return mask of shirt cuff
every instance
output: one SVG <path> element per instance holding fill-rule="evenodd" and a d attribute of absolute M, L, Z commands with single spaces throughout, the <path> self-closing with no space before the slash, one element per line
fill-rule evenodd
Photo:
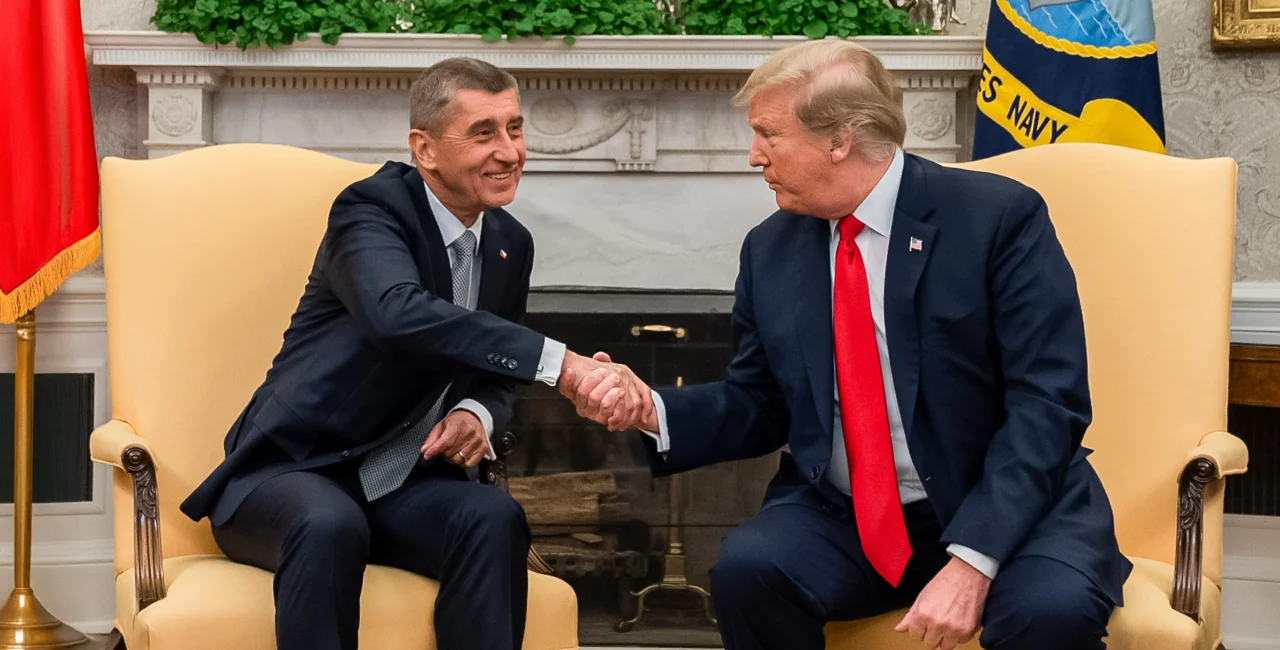
<path fill-rule="evenodd" d="M 486 449 L 486 458 L 491 461 L 498 459 L 493 449 L 491 440 L 494 430 L 494 422 L 491 414 L 487 408 L 477 401 L 470 399 L 464 399 L 457 404 L 449 413 L 460 410 L 465 410 L 474 414 L 481 422 L 485 431 Z"/>
<path fill-rule="evenodd" d="M 956 544 L 952 544 L 947 547 L 947 552 L 951 555 L 960 559 L 974 568 L 986 576 L 990 579 L 994 579 L 999 568 L 999 562 L 995 559 L 964 546 Z"/>
<path fill-rule="evenodd" d="M 666 416 L 665 406 L 659 394 L 655 391 L 651 390 L 652 399 L 655 406 L 656 415 L 658 422 L 658 432 L 641 431 L 656 441 L 656 451 L 659 453 L 668 453 L 670 446 Z"/>
<path fill-rule="evenodd" d="M 565 344 L 546 337 L 535 380 L 554 387 L 559 379 L 567 349 Z"/>

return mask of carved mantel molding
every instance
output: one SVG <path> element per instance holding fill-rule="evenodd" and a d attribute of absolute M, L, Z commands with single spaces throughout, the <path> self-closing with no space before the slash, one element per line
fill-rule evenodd
<path fill-rule="evenodd" d="M 324 95 L 325 106 L 355 106 L 353 95 L 405 95 L 416 72 L 450 56 L 482 58 L 517 75 L 529 119 L 529 172 L 750 172 L 745 155 L 751 136 L 740 113 L 727 101 L 752 70 L 776 50 L 806 40 L 802 37 L 604 36 L 582 37 L 571 47 L 556 39 L 490 43 L 470 35 L 353 34 L 344 36 L 337 46 L 324 45 L 317 37 L 276 50 L 207 46 L 189 35 L 148 32 L 87 32 L 94 65 L 132 68 L 149 93 L 147 155 L 156 157 L 217 142 L 276 141 L 372 159 L 403 151 L 402 134 L 344 133 L 346 139 L 313 138 L 307 143 L 262 129 L 218 123 L 216 104 L 240 122 L 274 101 L 266 96 L 288 94 Z M 907 149 L 942 162 L 956 160 L 970 112 L 965 91 L 981 67 L 982 41 L 976 36 L 860 37 L 898 76 L 909 121 Z"/>
<path fill-rule="evenodd" d="M 493 43 L 468 35 L 346 35 L 333 47 L 316 38 L 275 50 L 206 46 L 190 36 L 153 32 L 90 32 L 85 35 L 95 65 L 132 71 L 148 95 L 145 155 L 156 158 L 217 143 L 253 142 L 292 145 L 368 163 L 408 160 L 408 93 L 413 79 L 423 69 L 450 56 L 481 58 L 512 72 L 520 84 L 528 157 L 519 193 L 509 209 L 538 237 L 538 259 L 531 282 L 534 288 L 585 287 L 615 290 L 733 290 L 741 242 L 749 229 L 776 209 L 775 196 L 747 160 L 753 135 L 741 110 L 730 102 L 752 70 L 776 50 L 806 40 L 802 37 L 585 36 L 569 47 L 560 40 L 523 39 Z M 907 121 L 906 150 L 944 163 L 964 158 L 973 122 L 975 80 L 981 69 L 982 39 L 974 36 L 860 37 L 897 76 Z"/>
<path fill-rule="evenodd" d="M 275 50 L 261 49 L 241 50 L 233 46 L 206 46 L 190 35 L 147 31 L 89 31 L 85 35 L 96 65 L 142 67 L 213 67 L 244 70 L 346 70 L 417 71 L 451 56 L 469 56 L 485 60 L 513 72 L 545 71 L 720 72 L 750 72 L 776 50 L 807 40 L 798 36 L 579 36 L 575 44 L 567 47 L 558 39 L 519 39 L 515 41 L 487 42 L 474 35 L 422 34 L 348 34 L 335 46 L 325 45 L 316 37 Z M 966 36 L 929 36 L 917 37 L 873 36 L 854 39 L 876 52 L 889 68 L 898 71 L 940 71 L 977 72 L 981 65 L 982 38 Z"/>

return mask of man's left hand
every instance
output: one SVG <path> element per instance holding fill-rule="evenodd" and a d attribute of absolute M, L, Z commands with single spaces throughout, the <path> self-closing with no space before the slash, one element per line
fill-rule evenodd
<path fill-rule="evenodd" d="M 979 627 L 991 579 L 962 560 L 953 557 L 947 565 L 926 585 L 905 617 L 894 629 L 899 632 L 908 631 L 913 639 L 923 641 L 927 648 L 949 650 L 972 639 Z"/>
<path fill-rule="evenodd" d="M 466 468 L 474 467 L 486 454 L 488 442 L 483 424 L 475 414 L 465 410 L 457 410 L 450 413 L 433 428 L 421 449 L 424 459 L 429 459 L 438 456 L 453 464 Z"/>

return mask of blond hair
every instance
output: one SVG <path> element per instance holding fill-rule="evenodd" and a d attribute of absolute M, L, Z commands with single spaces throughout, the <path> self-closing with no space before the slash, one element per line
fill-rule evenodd
<path fill-rule="evenodd" d="M 881 162 L 892 156 L 905 139 L 906 123 L 901 106 L 901 91 L 892 75 L 877 57 L 864 47 L 846 40 L 827 39 L 810 41 L 778 51 L 756 68 L 733 100 L 736 106 L 745 106 L 759 93 L 778 86 L 793 85 L 796 89 L 792 105 L 797 117 L 808 132 L 838 142 L 842 133 L 847 133 L 864 158 L 871 162 Z"/>

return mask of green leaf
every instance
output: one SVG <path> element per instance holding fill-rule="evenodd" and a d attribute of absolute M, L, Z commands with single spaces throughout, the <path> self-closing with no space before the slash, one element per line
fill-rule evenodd
<path fill-rule="evenodd" d="M 574 45 L 576 41 L 575 37 L 572 35 L 567 35 L 562 39 L 566 46 L 570 46 Z"/>
<path fill-rule="evenodd" d="M 828 31 L 828 27 L 825 21 L 815 20 L 807 24 L 804 28 L 803 34 L 811 39 L 821 39 L 825 37 Z"/>
<path fill-rule="evenodd" d="M 489 41 L 537 35 L 545 39 L 558 38 L 569 44 L 582 34 L 753 34 L 769 36 L 803 34 L 811 38 L 844 37 L 866 34 L 929 34 L 928 27 L 910 21 L 905 11 L 888 6 L 883 0 L 682 0 L 675 16 L 659 9 L 652 0 L 156 0 L 150 23 L 163 32 L 193 34 L 202 44 L 233 44 L 241 48 L 260 46 L 274 47 L 308 39 L 308 33 L 318 32 L 323 43 L 338 44 L 341 34 L 353 32 L 474 33 Z"/>

